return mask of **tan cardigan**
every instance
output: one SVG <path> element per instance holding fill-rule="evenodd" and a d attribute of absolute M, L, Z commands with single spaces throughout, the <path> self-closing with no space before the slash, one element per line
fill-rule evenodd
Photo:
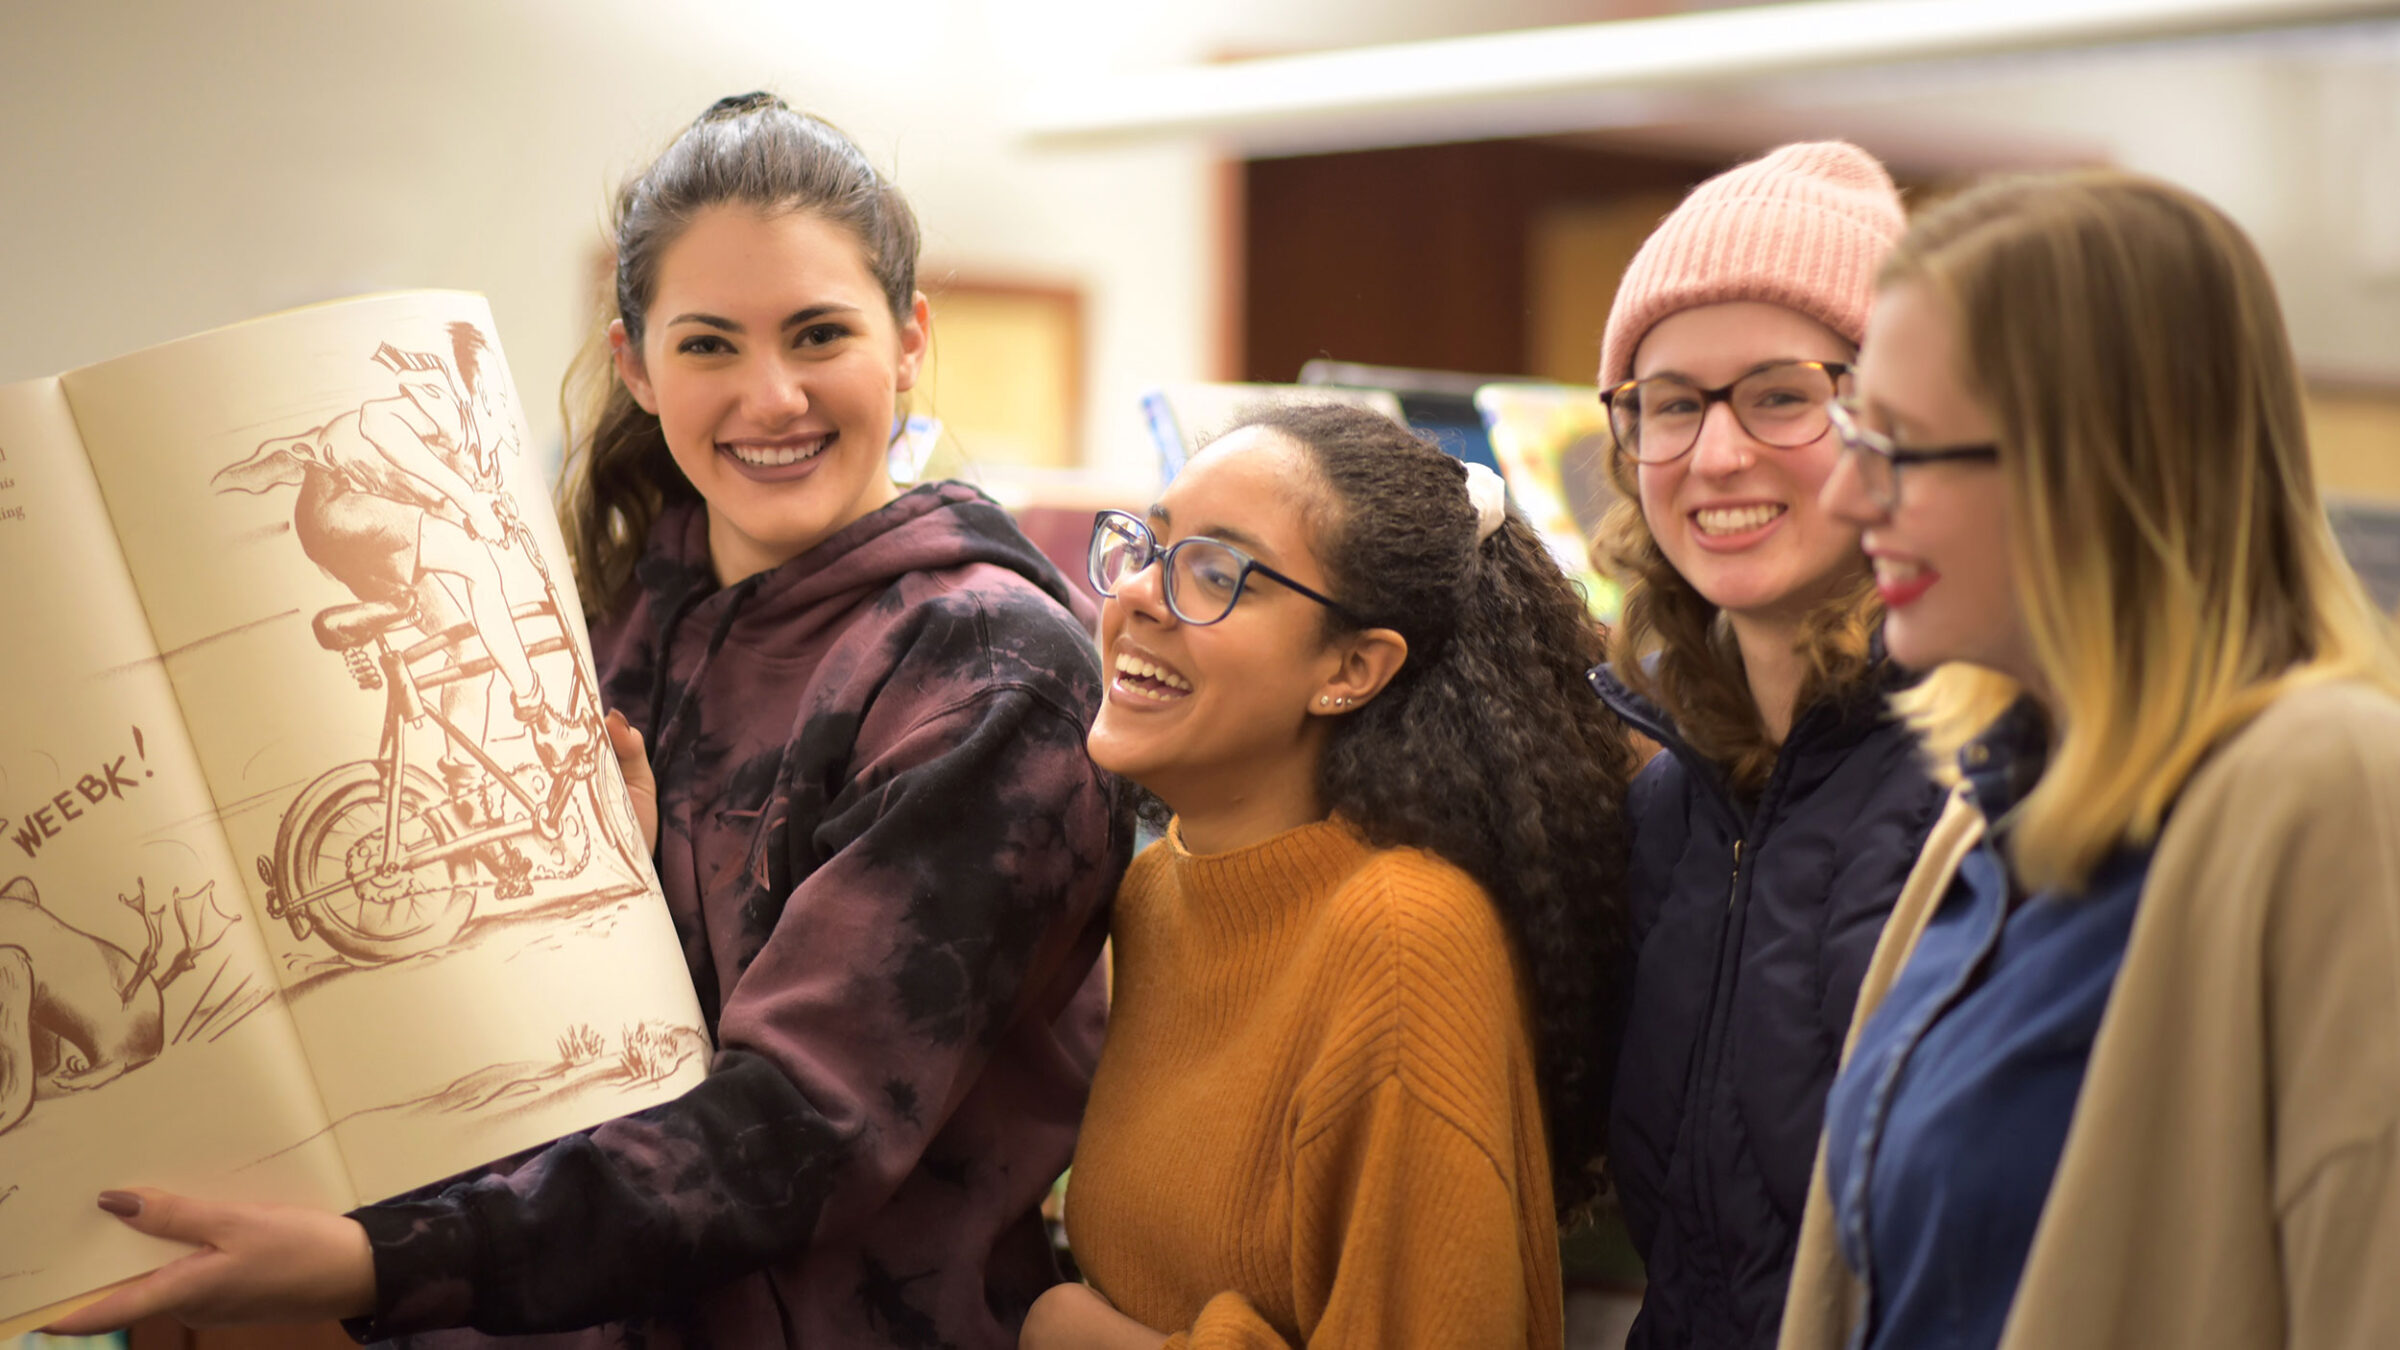
<path fill-rule="evenodd" d="M 2289 692 L 2233 737 L 2193 777 L 2162 834 L 2060 1162 L 2000 1344 L 2004 1350 L 2400 1348 L 2400 702 L 2354 682 Z M 1864 1318 L 1863 1289 L 1839 1253 L 1820 1144 L 1780 1341 L 1782 1350 L 1838 1350 Z M 1960 864 L 1984 832 L 1978 812 L 1954 795 L 1899 899 L 1860 992 L 1851 1038 L 1888 991 Z"/>

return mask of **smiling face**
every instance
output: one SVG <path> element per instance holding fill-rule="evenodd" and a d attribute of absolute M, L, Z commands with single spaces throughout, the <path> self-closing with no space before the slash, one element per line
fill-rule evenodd
<path fill-rule="evenodd" d="M 1328 635 L 1327 611 L 1319 602 L 1254 573 L 1225 619 L 1203 627 L 1184 623 L 1167 608 L 1159 565 L 1127 577 L 1102 608 L 1100 637 L 1110 685 L 1087 742 L 1094 763 L 1143 785 L 1183 816 L 1186 842 L 1197 848 L 1194 820 L 1299 815 L 1268 822 L 1279 828 L 1310 818 L 1317 764 L 1333 716 L 1354 708 L 1378 691 L 1398 669 L 1406 647 L 1386 630 Z M 1228 434 L 1194 458 L 1148 513 L 1147 522 L 1162 548 L 1196 535 L 1217 539 L 1311 588 L 1331 594 L 1327 572 L 1312 550 L 1315 534 L 1304 508 L 1324 491 L 1304 449 L 1278 432 L 1251 427 Z M 1353 700 L 1339 711 L 1319 701 L 1329 697 Z"/>
<path fill-rule="evenodd" d="M 1637 467 L 1640 505 L 1647 524 L 1671 565 L 1707 600 L 1740 621 L 1792 624 L 1845 588 L 1860 566 L 1855 531 L 1823 514 L 1817 494 L 1839 451 L 1831 432 L 1797 448 L 1775 448 L 1749 435 L 1725 404 L 1710 406 L 1692 449 L 1677 460 Z M 1672 375 L 1704 388 L 1722 388 L 1761 366 L 1792 360 L 1847 361 L 1851 356 L 1844 339 L 1820 323 L 1780 306 L 1742 300 L 1677 311 L 1650 329 L 1634 353 L 1635 378 Z"/>
<path fill-rule="evenodd" d="M 1829 511 L 1859 528 L 1886 606 L 1886 650 L 1901 664 L 1920 671 L 1950 661 L 1969 661 L 2038 688 L 2038 676 L 2012 580 L 2009 490 L 1997 465 L 1946 462 L 1905 466 L 1899 473 L 1899 505 L 1888 510 L 1862 490 L 1857 473 L 1846 463 L 1827 481 L 1823 502 Z M 1952 307 L 1923 285 L 1902 281 L 1881 293 L 1856 373 L 1855 393 L 1863 426 L 1883 432 L 1903 447 L 1925 449 L 1990 444 L 1998 438 L 1992 418 L 1966 382 L 1956 315 Z"/>
<path fill-rule="evenodd" d="M 904 322 L 894 318 L 853 234 L 813 213 L 762 214 L 745 207 L 721 206 L 700 211 L 661 256 L 638 351 L 618 323 L 610 332 L 618 371 L 640 406 L 659 417 L 669 451 L 706 503 L 712 561 L 723 585 L 780 565 L 894 498 L 885 460 L 898 392 L 913 388 L 926 343 L 929 313 L 921 295 Z"/>

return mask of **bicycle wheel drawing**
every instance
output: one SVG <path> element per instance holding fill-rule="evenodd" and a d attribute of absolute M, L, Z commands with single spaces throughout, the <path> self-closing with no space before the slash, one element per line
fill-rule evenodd
<path fill-rule="evenodd" d="M 639 827 L 623 794 L 607 792 L 595 776 L 584 780 L 581 790 L 586 808 L 598 823 L 601 838 L 606 841 L 616 858 L 637 881 L 647 878 L 648 849 L 643 843 Z"/>
<path fill-rule="evenodd" d="M 578 789 L 585 808 L 598 827 L 598 834 L 634 879 L 647 883 L 649 850 L 644 842 L 627 793 L 606 791 L 596 767 L 588 770 Z M 579 675 L 570 697 L 570 715 L 587 720 L 594 737 L 594 755 L 611 754 L 604 715 L 596 692 Z"/>
<path fill-rule="evenodd" d="M 286 814 L 274 855 L 285 906 L 305 909 L 319 934 L 336 950 L 358 962 L 381 962 L 442 947 L 458 934 L 474 908 L 473 863 L 465 857 L 422 857 L 445 846 L 456 833 L 436 808 L 446 800 L 430 775 L 411 765 L 399 779 L 398 846 L 387 864 L 386 831 L 389 813 L 377 764 L 355 763 L 336 768 L 313 783 Z"/>

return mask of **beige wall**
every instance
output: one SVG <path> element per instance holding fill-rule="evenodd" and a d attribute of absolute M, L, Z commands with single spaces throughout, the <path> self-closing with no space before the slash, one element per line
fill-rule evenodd
<path fill-rule="evenodd" d="M 2310 390 L 2308 411 L 2311 440 L 2320 475 L 2320 488 L 2327 495 L 2400 505 L 2400 388 L 2373 390 L 2326 386 Z"/>
<path fill-rule="evenodd" d="M 910 193 L 926 226 L 928 270 L 1082 288 L 1086 344 L 1084 442 L 1102 467 L 1146 485 L 1151 461 L 1135 400 L 1152 381 L 1207 375 L 1214 266 L 1211 157 L 1188 145 L 1045 157 L 1017 147 L 1002 116 L 1020 76 L 979 3 L 916 3 L 887 7 L 736 0 L 675 4 L 630 0 L 422 0 L 373 7 L 344 0 L 240 0 L 208 5 L 96 1 L 0 7 L 0 253 L 9 270 L 0 380 L 33 377 L 290 305 L 376 289 L 441 285 L 487 293 L 539 441 L 556 438 L 555 389 L 580 339 L 606 192 L 717 95 L 766 86 L 845 125 Z"/>
<path fill-rule="evenodd" d="M 539 437 L 556 435 L 549 397 L 577 343 L 605 191 L 715 95 L 766 85 L 845 124 L 909 191 L 926 223 L 928 263 L 978 280 L 1074 287 L 1083 291 L 1083 441 L 1088 458 L 1112 478 L 1147 483 L 1152 463 L 1136 400 L 1152 384 L 1217 376 L 1223 353 L 1218 149 L 1191 141 L 1065 153 L 1027 150 L 1011 133 L 1012 109 L 1027 90 L 1110 66 L 1199 60 L 1218 53 L 1381 41 L 1660 9 L 1655 1 L 1239 0 L 1180 6 L 1111 0 L 421 0 L 375 7 L 351 0 L 23 3 L 0 3 L 0 257 L 9 265 L 0 380 L 39 375 L 284 306 L 384 287 L 455 286 L 489 294 Z M 2047 136 L 2187 182 L 2223 202 L 2257 234 L 2277 273 L 2303 360 L 2317 370 L 2400 379 L 2400 159 L 2400 43 L 2386 35 L 2335 69 L 2238 55 L 2113 55 L 1828 83 L 1852 107 L 1884 112 L 1851 126 L 1839 109 L 1779 106 L 1768 89 L 1746 104 L 1775 138 L 1852 131 L 1870 143 L 1912 124 L 1943 145 L 1956 125 Z M 1549 352 L 1570 353 L 1592 312 L 1540 315 Z M 1543 356 L 1563 376 L 1584 363 Z"/>

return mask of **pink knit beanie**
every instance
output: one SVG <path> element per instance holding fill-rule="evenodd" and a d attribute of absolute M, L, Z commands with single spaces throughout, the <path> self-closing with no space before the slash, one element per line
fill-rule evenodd
<path fill-rule="evenodd" d="M 1680 310 L 1721 302 L 1760 300 L 1808 315 L 1857 345 L 1864 336 L 1877 269 L 1907 223 L 1894 184 L 1879 162 L 1851 143 L 1830 141 L 1793 144 L 1722 173 L 1695 188 L 1646 241 L 1627 269 L 1611 310 L 1602 346 L 1598 385 L 1605 390 L 1630 377 L 1635 349 L 1654 324 Z"/>

